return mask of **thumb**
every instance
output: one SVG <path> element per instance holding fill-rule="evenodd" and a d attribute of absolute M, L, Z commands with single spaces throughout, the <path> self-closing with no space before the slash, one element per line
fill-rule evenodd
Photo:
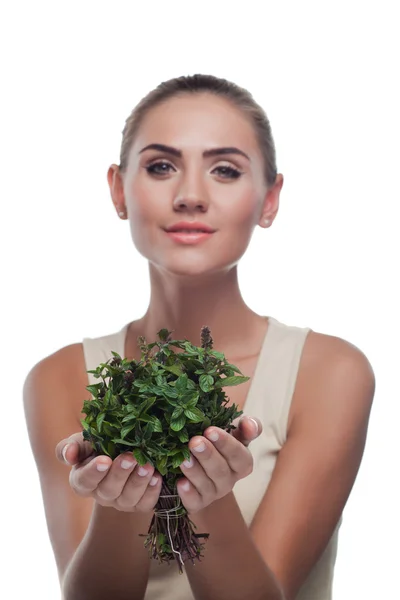
<path fill-rule="evenodd" d="M 94 450 L 89 442 L 83 439 L 83 434 L 80 432 L 72 435 L 60 441 L 56 447 L 56 456 L 59 461 L 65 464 L 72 465 L 82 462 L 92 454 L 94 454 Z"/>
<path fill-rule="evenodd" d="M 242 416 L 233 421 L 233 424 L 236 425 L 237 429 L 233 430 L 232 434 L 235 438 L 246 446 L 247 446 L 262 433 L 262 423 L 257 417 Z"/>

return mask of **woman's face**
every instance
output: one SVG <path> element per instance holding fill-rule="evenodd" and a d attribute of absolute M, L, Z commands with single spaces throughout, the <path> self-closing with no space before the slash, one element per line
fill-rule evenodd
<path fill-rule="evenodd" d="M 142 122 L 130 151 L 127 168 L 120 188 L 119 201 L 124 203 L 130 223 L 132 239 L 139 252 L 157 268 L 178 275 L 201 275 L 228 269 L 237 263 L 248 247 L 254 229 L 265 212 L 266 189 L 263 159 L 251 124 L 241 112 L 224 99 L 205 93 L 172 98 L 151 110 Z M 216 231 L 206 240 L 196 244 L 184 245 L 172 239 L 164 230 L 180 221 L 195 221 L 205 223 Z M 217 148 L 235 148 L 242 153 L 233 152 L 204 156 L 203 152 Z M 272 195 L 268 214 L 277 213 L 279 191 Z M 146 148 L 155 143 L 175 150 Z"/>

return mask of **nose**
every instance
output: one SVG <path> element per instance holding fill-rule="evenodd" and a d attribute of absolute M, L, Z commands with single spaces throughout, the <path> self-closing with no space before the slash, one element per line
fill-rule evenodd
<path fill-rule="evenodd" d="M 187 210 L 191 212 L 198 210 L 204 212 L 207 210 L 209 203 L 208 195 L 204 183 L 201 179 L 201 174 L 191 174 L 193 175 L 187 174 L 182 179 L 179 188 L 173 202 L 173 208 L 178 211 Z"/>

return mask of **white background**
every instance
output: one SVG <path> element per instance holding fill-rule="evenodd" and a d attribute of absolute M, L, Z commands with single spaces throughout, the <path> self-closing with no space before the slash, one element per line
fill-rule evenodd
<path fill-rule="evenodd" d="M 334 600 L 393 598 L 397 596 L 399 560 L 398 421 L 400 415 L 398 386 L 400 329 L 398 320 L 399 206 L 399 24 L 396 15 L 397 2 L 320 2 L 187 2 L 114 2 L 4 2 L 0 11 L 1 101 L 1 316 L 2 390 L 1 433 L 3 457 L 1 546 L 4 553 L 2 583 L 8 598 L 58 598 L 56 569 L 46 529 L 38 478 L 24 423 L 21 391 L 25 376 L 37 361 L 63 346 L 90 336 L 110 334 L 144 313 L 149 297 L 146 262 L 134 249 L 127 223 L 117 219 L 109 194 L 105 173 L 110 163 L 118 162 L 122 127 L 133 106 L 155 85 L 172 77 L 199 72 L 222 76 L 248 88 L 269 115 L 277 150 L 278 170 L 285 178 L 278 217 L 270 229 L 257 228 L 239 271 L 244 298 L 254 310 L 285 322 L 345 338 L 362 349 L 373 365 L 377 386 L 364 461 L 344 514 L 334 586 Z"/>

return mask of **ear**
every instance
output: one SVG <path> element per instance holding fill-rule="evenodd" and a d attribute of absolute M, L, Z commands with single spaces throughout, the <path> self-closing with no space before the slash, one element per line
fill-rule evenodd
<path fill-rule="evenodd" d="M 279 209 L 279 203 L 280 193 L 283 185 L 284 179 L 282 174 L 277 174 L 276 180 L 273 186 L 269 188 L 267 192 L 263 204 L 258 225 L 265 226 L 265 220 L 268 219 L 271 224 L 274 220 Z"/>
<path fill-rule="evenodd" d="M 126 213 L 126 208 L 123 185 L 123 179 L 118 165 L 113 164 L 108 168 L 107 178 L 110 190 L 111 197 L 116 210 L 118 214 L 123 212 Z"/>

